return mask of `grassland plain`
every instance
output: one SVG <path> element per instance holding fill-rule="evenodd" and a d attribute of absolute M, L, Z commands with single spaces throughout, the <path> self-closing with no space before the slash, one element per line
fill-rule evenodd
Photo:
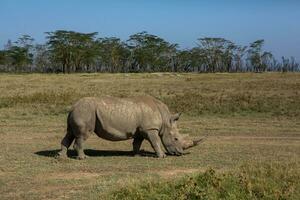
<path fill-rule="evenodd" d="M 241 194 L 240 198 L 288 198 L 293 199 L 299 197 L 300 137 L 300 73 L 224 74 L 183 74 L 155 73 L 153 74 L 73 74 L 67 75 L 57 74 L 0 74 L 0 199 L 99 199 L 122 198 L 143 199 L 151 197 L 158 199 L 170 199 L 167 194 L 177 195 L 178 199 L 193 198 L 218 198 L 223 196 L 209 196 L 214 190 L 235 192 Z M 140 95 L 151 95 L 160 99 L 168 105 L 173 112 L 179 111 L 183 112 L 179 125 L 181 133 L 187 133 L 194 137 L 208 135 L 206 142 L 190 150 L 190 154 L 180 157 L 168 157 L 164 159 L 153 158 L 151 153 L 141 157 L 132 157 L 130 153 L 131 149 L 131 141 L 117 142 L 109 142 L 93 136 L 85 143 L 88 159 L 80 161 L 74 159 L 58 160 L 53 157 L 66 130 L 66 117 L 71 105 L 78 99 L 85 96 L 101 96 L 106 95 L 122 97 Z M 146 141 L 141 148 L 148 152 L 154 152 Z M 206 186 L 199 189 L 196 184 L 208 182 Z M 189 196 L 184 196 L 183 191 L 189 191 Z M 193 184 L 194 190 L 187 190 Z M 75 155 L 71 149 L 70 156 Z M 267 196 L 272 193 L 277 195 Z"/>

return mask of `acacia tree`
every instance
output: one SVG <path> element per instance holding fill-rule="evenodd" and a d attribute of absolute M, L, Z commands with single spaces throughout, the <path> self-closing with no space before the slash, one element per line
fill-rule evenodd
<path fill-rule="evenodd" d="M 88 33 L 80 33 L 72 31 L 58 30 L 54 32 L 46 32 L 48 41 L 47 42 L 48 47 L 51 53 L 52 62 L 61 65 L 63 73 L 69 73 L 73 71 L 82 71 L 82 68 L 87 60 L 84 56 L 88 55 L 91 57 L 95 57 L 95 54 L 92 54 L 91 51 L 94 51 L 94 39 L 98 32 Z M 87 59 L 90 63 L 91 58 Z"/>
<path fill-rule="evenodd" d="M 210 72 L 223 71 L 229 71 L 231 70 L 233 55 L 233 51 L 236 47 L 233 42 L 230 41 L 223 38 L 209 38 L 205 37 L 207 38 L 199 38 L 198 41 L 198 48 L 200 48 L 201 49 L 200 54 L 203 59 L 203 64 L 207 66 L 207 70 Z"/>
<path fill-rule="evenodd" d="M 111 37 L 109 38 L 101 38 L 97 39 L 98 57 L 99 62 L 101 66 L 101 70 L 112 72 L 126 72 L 127 70 L 126 66 L 128 66 L 127 62 L 129 58 L 128 57 L 130 56 L 130 52 L 126 44 L 119 39 L 120 38 Z"/>
<path fill-rule="evenodd" d="M 197 47 L 196 47 L 190 50 L 190 65 L 191 63 L 190 71 L 206 72 L 208 68 L 206 64 L 207 56 L 206 51 L 204 49 Z"/>
<path fill-rule="evenodd" d="M 20 47 L 25 48 L 29 50 L 32 50 L 33 46 L 34 39 L 31 36 L 27 35 L 22 35 L 15 43 Z"/>
<path fill-rule="evenodd" d="M 300 67 L 299 63 L 296 62 L 294 57 L 289 58 L 291 59 L 287 58 L 286 59 L 283 55 L 282 59 L 282 63 L 280 69 L 280 71 L 285 72 L 292 71 L 290 72 L 299 71 L 299 67 Z"/>
<path fill-rule="evenodd" d="M 12 60 L 9 55 L 9 50 L 11 49 L 12 45 L 12 41 L 10 40 L 9 39 L 5 45 L 4 44 L 4 49 L 2 50 L 0 50 L 0 61 L 1 71 L 11 71 L 14 69 L 11 69 L 12 65 Z"/>
<path fill-rule="evenodd" d="M 175 65 L 178 71 L 181 72 L 187 72 L 191 71 L 191 64 L 192 66 L 191 60 L 192 54 L 191 56 L 191 51 L 187 50 L 181 50 L 183 51 L 178 51 L 176 57 L 176 61 Z"/>
<path fill-rule="evenodd" d="M 15 71 L 19 72 L 22 71 L 26 70 L 25 66 L 27 66 L 32 63 L 32 55 L 27 52 L 29 51 L 25 48 L 16 46 L 13 46 L 8 52 L 9 57 L 12 59 L 12 66 L 16 67 L 15 68 Z"/>
<path fill-rule="evenodd" d="M 85 34 L 76 32 L 70 35 L 71 43 L 72 58 L 73 62 L 73 67 L 72 71 L 84 71 L 93 63 L 93 59 L 96 57 L 95 38 L 97 34 L 96 32 L 92 33 L 89 33 Z"/>
<path fill-rule="evenodd" d="M 174 56 L 176 56 L 176 52 L 177 44 L 171 44 L 167 42 L 163 39 L 157 36 L 148 33 L 144 31 L 130 36 L 128 41 L 128 45 L 132 52 L 132 59 L 136 67 L 136 71 L 150 72 L 153 71 L 167 71 L 165 70 L 175 67 L 170 65 L 174 64 Z"/>
<path fill-rule="evenodd" d="M 71 64 L 71 45 L 70 36 L 71 32 L 62 30 L 58 30 L 54 32 L 46 32 L 47 36 L 46 38 L 48 39 L 47 44 L 51 53 L 51 57 L 52 63 L 54 63 L 62 66 L 62 71 L 63 73 L 70 72 Z"/>
<path fill-rule="evenodd" d="M 6 51 L 4 50 L 0 50 L 0 71 L 6 71 L 5 65 L 7 64 L 6 57 Z"/>
<path fill-rule="evenodd" d="M 55 70 L 55 66 L 52 66 L 52 64 L 50 60 L 50 56 L 49 52 L 47 48 L 47 45 L 41 44 L 36 44 L 34 50 L 34 64 L 36 68 L 37 71 L 42 72 L 54 72 Z"/>
<path fill-rule="evenodd" d="M 33 61 L 33 55 L 32 50 L 33 52 L 33 47 L 32 42 L 33 44 L 34 39 L 28 35 L 22 35 L 17 41 L 13 43 L 9 40 L 2 54 L 3 54 L 3 60 L 4 64 L 9 66 L 10 67 L 14 67 L 13 71 L 19 71 L 17 72 L 24 71 L 29 71 L 27 70 L 32 68 L 30 68 Z"/>
<path fill-rule="evenodd" d="M 235 72 L 240 72 L 243 70 L 244 58 L 245 54 L 246 56 L 246 51 L 248 47 L 246 46 L 236 46 L 234 50 L 233 57 L 233 67 Z"/>
<path fill-rule="evenodd" d="M 270 52 L 264 51 L 263 53 L 262 48 L 263 46 L 265 41 L 263 40 L 258 40 L 250 44 L 250 48 L 248 51 L 248 59 L 250 62 L 255 72 L 259 72 L 266 71 L 267 67 L 269 64 L 269 63 L 273 57 L 272 53 Z"/>

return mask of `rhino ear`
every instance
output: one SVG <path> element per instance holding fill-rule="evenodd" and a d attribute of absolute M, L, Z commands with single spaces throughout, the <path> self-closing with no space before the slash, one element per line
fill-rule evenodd
<path fill-rule="evenodd" d="M 179 118 L 181 114 L 182 113 L 177 113 L 171 116 L 171 122 L 177 121 Z"/>

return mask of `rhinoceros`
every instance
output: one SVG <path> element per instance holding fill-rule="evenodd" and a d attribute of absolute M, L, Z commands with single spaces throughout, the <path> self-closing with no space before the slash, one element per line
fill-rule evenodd
<path fill-rule="evenodd" d="M 74 140 L 74 149 L 76 150 L 78 159 L 83 159 L 86 157 L 83 150 L 83 142 L 94 132 L 101 138 L 112 141 L 119 141 L 133 139 L 133 154 L 138 155 L 142 143 L 144 139 L 148 140 L 156 153 L 157 157 L 162 158 L 166 157 L 166 154 L 162 147 L 163 146 L 169 155 L 180 155 L 184 154 L 184 150 L 198 144 L 204 138 L 193 140 L 186 136 L 179 134 L 176 121 L 179 119 L 180 114 L 171 114 L 168 108 L 165 104 L 151 96 L 141 96 L 129 98 L 103 97 L 98 98 L 94 97 L 85 97 L 76 102 L 69 113 L 67 120 L 67 132 L 61 143 L 61 149 L 58 153 L 59 157 L 67 157 L 67 150 Z"/>

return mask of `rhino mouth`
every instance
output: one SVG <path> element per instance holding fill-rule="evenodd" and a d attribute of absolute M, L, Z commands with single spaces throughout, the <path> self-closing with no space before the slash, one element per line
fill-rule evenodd
<path fill-rule="evenodd" d="M 183 150 L 181 149 L 183 148 L 172 147 L 174 148 L 170 147 L 172 148 L 167 148 L 167 154 L 176 156 L 180 156 L 185 154 Z"/>

